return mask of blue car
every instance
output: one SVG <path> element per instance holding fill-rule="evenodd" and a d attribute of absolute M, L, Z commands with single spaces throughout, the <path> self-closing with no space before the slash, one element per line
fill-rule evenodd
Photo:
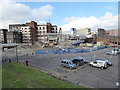
<path fill-rule="evenodd" d="M 70 60 L 62 60 L 61 62 L 61 66 L 66 67 L 72 69 L 76 69 L 77 67 L 77 65 Z"/>

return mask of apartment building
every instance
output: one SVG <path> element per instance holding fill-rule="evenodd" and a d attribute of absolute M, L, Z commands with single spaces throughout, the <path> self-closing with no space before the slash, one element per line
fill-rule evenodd
<path fill-rule="evenodd" d="M 15 31 L 23 33 L 22 34 L 22 42 L 27 43 L 31 43 L 36 41 L 37 39 L 37 35 L 36 37 L 37 30 L 36 32 L 37 28 L 36 25 L 37 27 L 37 23 L 33 21 L 29 22 L 28 22 L 24 24 L 10 24 L 9 27 L 9 31 Z M 12 35 L 11 33 L 10 35 Z"/>
<path fill-rule="evenodd" d="M 22 36 L 23 42 L 27 43 L 25 42 L 31 42 L 32 41 L 31 34 L 31 29 L 33 29 L 29 26 L 23 26 L 21 27 L 22 31 Z"/>
<path fill-rule="evenodd" d="M 0 43 L 7 43 L 7 31 L 9 30 L 5 29 L 0 29 Z"/>
<path fill-rule="evenodd" d="M 40 25 L 36 25 L 38 24 L 34 21 L 30 21 L 32 22 L 28 22 L 24 24 L 13 24 L 9 25 L 9 31 L 17 31 L 22 33 L 22 39 L 24 43 L 30 43 L 38 41 L 44 41 L 42 42 L 49 41 L 57 41 L 57 26 L 55 25 L 53 25 L 50 23 Z"/>
<path fill-rule="evenodd" d="M 58 39 L 57 26 L 55 25 L 51 25 L 51 23 L 47 23 L 48 29 L 47 33 L 48 31 L 47 35 L 49 43 L 50 42 L 54 42 L 58 41 Z"/>
<path fill-rule="evenodd" d="M 9 31 L 16 31 L 21 32 L 21 26 L 23 25 L 19 24 L 10 24 L 9 27 Z"/>
<path fill-rule="evenodd" d="M 47 36 L 47 25 L 38 25 L 37 28 L 37 41 L 46 41 L 48 37 Z"/>
<path fill-rule="evenodd" d="M 58 36 L 57 33 L 57 26 L 55 25 L 50 24 L 52 23 L 46 23 L 48 24 L 41 25 L 37 25 L 37 40 L 39 41 L 52 42 L 57 41 L 58 38 L 56 37 Z"/>
<path fill-rule="evenodd" d="M 25 26 L 29 26 L 28 30 L 29 29 L 28 31 L 32 32 L 28 34 L 31 36 L 30 42 L 34 42 L 37 41 L 37 22 L 33 21 L 29 22 L 28 21 L 25 25 Z M 26 37 L 28 36 L 28 40 L 29 40 L 29 36 L 27 34 Z M 22 31 L 23 31 L 23 30 L 22 29 Z"/>
<path fill-rule="evenodd" d="M 22 33 L 18 31 L 8 31 L 7 34 L 7 43 L 22 43 L 23 42 L 22 37 Z"/>

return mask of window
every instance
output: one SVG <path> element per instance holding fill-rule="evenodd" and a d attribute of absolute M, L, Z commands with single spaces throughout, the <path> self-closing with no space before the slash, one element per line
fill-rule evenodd
<path fill-rule="evenodd" d="M 39 29 L 41 30 L 41 26 Z"/>
<path fill-rule="evenodd" d="M 15 28 L 18 29 L 18 27 Z"/>
<path fill-rule="evenodd" d="M 97 64 L 96 60 L 94 63 Z"/>
<path fill-rule="evenodd" d="M 43 31 L 45 28 L 46 27 L 43 27 Z"/>
<path fill-rule="evenodd" d="M 112 41 L 110 38 L 109 40 L 110 44 Z"/>

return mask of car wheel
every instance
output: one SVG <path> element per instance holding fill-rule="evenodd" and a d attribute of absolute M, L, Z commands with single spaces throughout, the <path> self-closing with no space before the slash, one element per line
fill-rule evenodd
<path fill-rule="evenodd" d="M 102 71 L 104 68 L 102 65 L 101 67 Z"/>
<path fill-rule="evenodd" d="M 88 64 L 92 67 L 94 66 L 92 64 Z"/>
<path fill-rule="evenodd" d="M 72 70 L 72 67 L 68 68 L 71 70 Z"/>

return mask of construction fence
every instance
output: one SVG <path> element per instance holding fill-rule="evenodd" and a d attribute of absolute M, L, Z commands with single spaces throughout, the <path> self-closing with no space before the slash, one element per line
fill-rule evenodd
<path fill-rule="evenodd" d="M 36 49 L 35 54 L 67 54 L 80 53 L 84 53 L 92 51 L 100 50 L 101 49 L 108 48 L 105 46 L 100 46 L 102 47 L 97 47 L 90 49 L 76 49 L 64 48 L 60 50 L 37 50 Z"/>

